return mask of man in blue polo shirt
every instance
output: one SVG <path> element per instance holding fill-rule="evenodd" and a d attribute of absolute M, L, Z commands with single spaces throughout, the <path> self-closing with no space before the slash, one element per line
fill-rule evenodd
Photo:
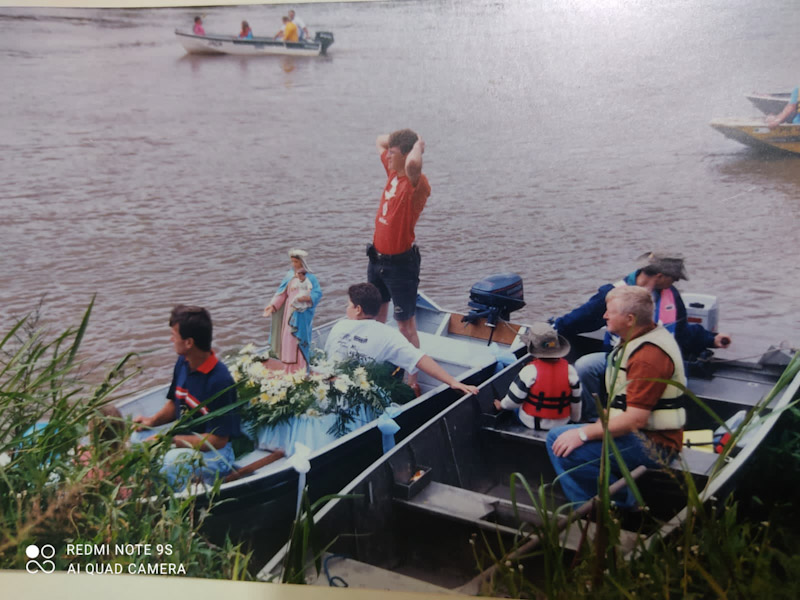
<path fill-rule="evenodd" d="M 212 324 L 209 312 L 205 308 L 177 305 L 170 315 L 171 341 L 178 356 L 174 369 L 172 382 L 167 395 L 167 401 L 157 413 L 149 417 L 137 416 L 134 420 L 147 430 L 176 420 L 186 411 L 193 411 L 193 416 L 202 417 L 236 402 L 234 382 L 226 366 L 218 360 L 211 348 Z M 185 487 L 193 471 L 207 483 L 212 483 L 218 475 L 222 478 L 231 470 L 234 456 L 230 440 L 240 433 L 239 411 L 233 410 L 206 421 L 194 424 L 190 421 L 187 425 L 186 432 L 175 435 L 172 441 L 175 447 L 166 453 L 163 470 L 171 484 L 177 491 Z M 195 469 L 200 455 L 200 467 Z"/>

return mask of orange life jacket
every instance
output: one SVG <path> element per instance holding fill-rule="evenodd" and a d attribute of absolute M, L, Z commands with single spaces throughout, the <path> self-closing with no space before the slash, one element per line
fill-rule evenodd
<path fill-rule="evenodd" d="M 569 382 L 568 363 L 566 359 L 562 358 L 556 361 L 535 359 L 530 363 L 536 367 L 537 373 L 536 380 L 529 390 L 528 395 L 522 406 L 525 413 L 534 417 L 546 419 L 560 419 L 569 418 L 572 389 Z"/>

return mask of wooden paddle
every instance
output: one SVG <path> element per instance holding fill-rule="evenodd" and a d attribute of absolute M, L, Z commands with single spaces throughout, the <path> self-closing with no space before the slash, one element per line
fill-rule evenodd
<path fill-rule="evenodd" d="M 225 477 L 222 481 L 225 483 L 238 480 L 269 464 L 276 461 L 284 456 L 285 454 L 283 450 L 277 449 L 270 454 L 247 465 L 238 470 L 234 470 Z"/>

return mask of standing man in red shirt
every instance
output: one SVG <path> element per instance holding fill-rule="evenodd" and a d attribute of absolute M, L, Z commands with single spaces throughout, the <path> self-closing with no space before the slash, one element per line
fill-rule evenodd
<path fill-rule="evenodd" d="M 368 281 L 376 286 L 381 293 L 382 305 L 376 320 L 383 322 L 387 321 L 389 300 L 394 303 L 394 318 L 401 333 L 416 347 L 420 347 L 415 318 L 416 301 L 420 268 L 420 254 L 415 242 L 414 228 L 430 194 L 431 189 L 426 176 L 422 172 L 422 157 L 425 145 L 422 139 L 412 130 L 404 129 L 377 137 L 376 145 L 388 177 L 376 215 L 373 242 L 366 250 L 369 258 Z M 409 385 L 416 386 L 416 377 L 409 379 Z"/>

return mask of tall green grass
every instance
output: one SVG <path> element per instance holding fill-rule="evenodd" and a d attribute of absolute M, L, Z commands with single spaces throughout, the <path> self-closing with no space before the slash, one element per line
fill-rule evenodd
<path fill-rule="evenodd" d="M 102 408 L 119 400 L 121 387 L 137 373 L 134 356 L 128 353 L 107 371 L 100 384 L 86 384 L 79 351 L 94 307 L 91 302 L 78 325 L 53 336 L 39 325 L 35 313 L 17 322 L 0 341 L 0 451 L 5 463 L 0 468 L 0 569 L 24 569 L 28 558 L 25 553 L 28 546 L 50 544 L 56 548 L 56 570 L 67 570 L 69 566 L 91 563 L 145 564 L 166 563 L 181 565 L 188 576 L 247 580 L 250 555 L 226 539 L 220 546 L 212 543 L 203 535 L 202 524 L 214 506 L 199 511 L 192 496 L 174 496 L 158 469 L 171 441 L 168 435 L 150 443 L 128 447 L 123 443 L 133 430 L 130 422 L 101 415 Z M 152 544 L 153 551 L 149 556 L 67 556 L 65 550 L 69 543 L 96 544 Z M 114 431 L 114 435 L 88 435 L 89 422 Z M 25 433 L 39 422 L 48 423 L 32 433 Z M 156 555 L 156 547 L 171 550 Z"/>
<path fill-rule="evenodd" d="M 325 496 L 311 503 L 308 494 L 307 485 L 302 491 L 301 500 L 298 514 L 292 525 L 288 546 L 282 564 L 279 578 L 281 583 L 306 584 L 309 570 L 313 567 L 318 577 L 322 568 L 323 557 L 330 547 L 337 542 L 336 538 L 323 545 L 318 533 L 314 517 L 319 510 L 330 501 L 338 499 L 351 499 L 360 497 L 360 495 L 340 495 L 334 494 Z"/>

